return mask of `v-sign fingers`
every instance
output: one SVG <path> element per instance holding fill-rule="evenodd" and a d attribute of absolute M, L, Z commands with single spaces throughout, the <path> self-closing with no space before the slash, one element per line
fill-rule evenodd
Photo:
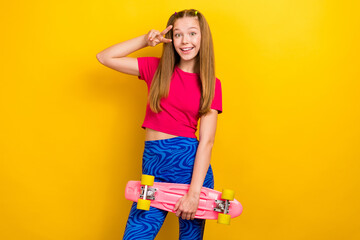
<path fill-rule="evenodd" d="M 172 27 L 172 25 L 170 25 L 165 29 L 161 32 L 162 37 L 164 35 L 169 31 L 170 31 L 170 30 Z"/>
<path fill-rule="evenodd" d="M 169 39 L 162 36 L 165 35 L 172 27 L 172 25 L 169 25 L 167 28 L 160 33 L 161 37 L 160 36 L 161 41 L 165 43 L 169 43 L 172 42 L 172 39 Z"/>
<path fill-rule="evenodd" d="M 161 36 L 161 42 L 168 43 L 172 42 L 172 39 L 169 39 Z"/>

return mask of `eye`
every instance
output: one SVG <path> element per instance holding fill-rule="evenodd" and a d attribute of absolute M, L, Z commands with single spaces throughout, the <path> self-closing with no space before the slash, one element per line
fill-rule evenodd
<path fill-rule="evenodd" d="M 194 32 L 191 32 L 195 34 L 192 34 L 193 36 L 197 34 Z"/>

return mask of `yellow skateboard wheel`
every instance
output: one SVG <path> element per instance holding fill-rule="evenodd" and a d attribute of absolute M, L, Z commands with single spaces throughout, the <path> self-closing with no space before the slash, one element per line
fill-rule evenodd
<path fill-rule="evenodd" d="M 148 210 L 150 209 L 150 205 L 151 201 L 150 200 L 138 199 L 137 205 L 137 209 L 144 210 Z"/>
<path fill-rule="evenodd" d="M 154 176 L 150 175 L 145 175 L 143 174 L 141 178 L 141 185 L 147 185 L 152 186 L 154 182 Z"/>
<path fill-rule="evenodd" d="M 235 192 L 233 190 L 229 189 L 223 189 L 221 198 L 225 200 L 234 200 L 234 196 Z"/>
<path fill-rule="evenodd" d="M 231 225 L 230 224 L 231 215 L 219 213 L 218 215 L 218 219 L 217 222 L 221 224 Z"/>

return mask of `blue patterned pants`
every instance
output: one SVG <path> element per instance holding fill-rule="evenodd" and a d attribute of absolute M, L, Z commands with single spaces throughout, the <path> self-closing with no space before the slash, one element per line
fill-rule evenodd
<path fill-rule="evenodd" d="M 142 162 L 142 174 L 155 175 L 155 182 L 166 182 L 190 184 L 197 149 L 199 142 L 196 138 L 191 138 L 179 136 L 173 138 L 149 141 L 145 141 L 145 147 Z M 132 205 L 125 230 L 123 240 L 154 240 L 166 217 L 168 212 L 150 206 L 150 211 L 138 210 L 135 201 Z M 184 220 L 179 216 L 179 240 L 199 240 L 203 239 L 205 223 L 205 219 Z M 214 188 L 214 181 L 212 169 L 210 165 L 203 184 L 203 187 Z"/>

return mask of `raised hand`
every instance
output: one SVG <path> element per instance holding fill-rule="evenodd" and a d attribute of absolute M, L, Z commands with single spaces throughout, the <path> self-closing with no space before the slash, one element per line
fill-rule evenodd
<path fill-rule="evenodd" d="M 153 47 L 160 43 L 160 42 L 164 43 L 168 43 L 172 42 L 172 39 L 168 39 L 162 36 L 165 35 L 172 27 L 172 25 L 170 25 L 160 33 L 158 30 L 151 30 L 146 34 L 145 38 L 148 45 Z"/>

